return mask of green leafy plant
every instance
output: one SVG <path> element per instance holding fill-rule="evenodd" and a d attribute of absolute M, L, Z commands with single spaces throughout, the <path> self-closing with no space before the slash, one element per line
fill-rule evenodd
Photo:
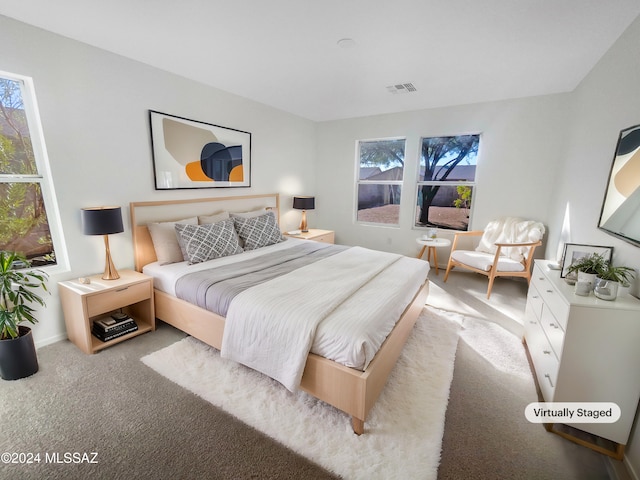
<path fill-rule="evenodd" d="M 0 340 L 15 338 L 19 336 L 18 324 L 25 321 L 34 324 L 38 322 L 34 314 L 34 309 L 31 304 L 45 305 L 44 299 L 36 292 L 41 288 L 47 292 L 46 281 L 49 277 L 46 273 L 39 270 L 31 270 L 29 261 L 23 256 L 14 252 L 0 251 Z"/>
<path fill-rule="evenodd" d="M 614 266 L 608 263 L 598 271 L 598 277 L 604 280 L 613 281 L 618 282 L 622 284 L 628 284 L 635 276 L 635 272 L 632 268 L 623 266 Z"/>
<path fill-rule="evenodd" d="M 609 262 L 607 262 L 601 254 L 594 253 L 587 256 L 583 257 L 574 263 L 569 266 L 567 273 L 577 272 L 581 272 L 589 274 L 597 274 L 608 266 Z"/>
<path fill-rule="evenodd" d="M 455 208 L 462 208 L 469 209 L 471 202 L 472 189 L 467 186 L 459 185 L 456 189 L 458 196 L 459 197 L 453 201 Z"/>

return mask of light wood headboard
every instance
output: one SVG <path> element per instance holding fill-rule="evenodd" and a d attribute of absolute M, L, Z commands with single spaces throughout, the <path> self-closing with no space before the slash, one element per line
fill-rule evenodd
<path fill-rule="evenodd" d="M 130 203 L 130 215 L 132 226 L 133 244 L 136 270 L 141 271 L 144 266 L 157 260 L 155 252 L 147 224 L 154 222 L 174 221 L 200 215 L 211 215 L 222 211 L 235 212 L 242 212 L 265 208 L 275 210 L 278 223 L 280 213 L 279 194 L 269 194 L 174 200 L 135 202 Z"/>

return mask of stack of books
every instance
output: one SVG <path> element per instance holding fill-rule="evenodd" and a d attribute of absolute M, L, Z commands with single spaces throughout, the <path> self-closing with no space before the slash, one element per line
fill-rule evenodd
<path fill-rule="evenodd" d="M 102 341 L 105 342 L 138 330 L 138 327 L 134 320 L 126 314 L 118 312 L 113 314 L 109 317 L 98 319 L 93 322 L 92 334 Z"/>

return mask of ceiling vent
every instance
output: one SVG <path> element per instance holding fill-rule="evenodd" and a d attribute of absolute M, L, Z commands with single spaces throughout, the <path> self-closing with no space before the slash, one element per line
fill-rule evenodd
<path fill-rule="evenodd" d="M 386 87 L 388 92 L 392 93 L 393 94 L 402 94 L 407 93 L 414 92 L 417 90 L 413 84 L 411 83 L 403 83 L 405 84 L 400 84 L 389 86 Z"/>

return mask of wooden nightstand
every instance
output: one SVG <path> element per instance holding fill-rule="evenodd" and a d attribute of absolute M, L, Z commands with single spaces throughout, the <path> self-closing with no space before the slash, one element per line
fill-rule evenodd
<path fill-rule="evenodd" d="M 291 233 L 287 232 L 284 235 L 294 238 L 296 238 L 308 240 L 312 240 L 320 242 L 333 244 L 335 241 L 335 236 L 334 231 L 317 229 L 309 229 L 309 232 Z"/>
<path fill-rule="evenodd" d="M 135 271 L 126 270 L 119 272 L 120 278 L 116 280 L 102 280 L 101 274 L 92 276 L 89 284 L 83 284 L 76 280 L 62 282 L 58 284 L 64 315 L 68 338 L 85 353 L 90 354 L 125 340 L 149 331 L 155 330 L 155 317 L 153 297 L 153 278 Z M 123 311 L 136 321 L 138 330 L 106 342 L 100 340 L 91 334 L 92 322 L 100 318 L 108 317 L 116 311 Z"/>

